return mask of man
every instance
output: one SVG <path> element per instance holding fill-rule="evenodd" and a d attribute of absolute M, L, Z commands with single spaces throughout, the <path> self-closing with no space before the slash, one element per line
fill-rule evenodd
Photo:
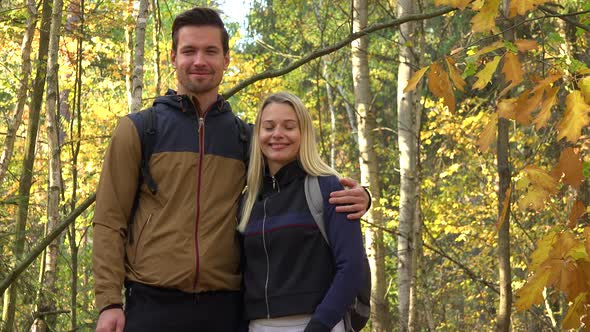
<path fill-rule="evenodd" d="M 132 114 L 122 119 L 115 130 L 105 157 L 98 190 L 94 220 L 93 263 L 97 307 L 100 311 L 96 332 L 127 331 L 235 331 L 240 321 L 240 247 L 235 231 L 238 200 L 245 183 L 247 145 L 243 143 L 241 128 L 250 129 L 234 116 L 229 105 L 218 93 L 222 77 L 229 64 L 228 34 L 216 11 L 206 8 L 195 8 L 181 14 L 175 19 L 172 29 L 173 44 L 171 58 L 177 77 L 177 92 L 172 91 L 154 102 L 154 124 L 156 133 L 149 165 L 151 176 L 157 185 L 157 191 L 143 183 L 135 200 L 140 174 L 140 166 L 147 123 L 140 113 Z M 354 185 L 353 189 L 333 193 L 333 204 L 347 204 L 336 208 L 342 212 L 350 212 L 349 218 L 358 218 L 364 213 L 369 200 L 363 189 L 352 180 L 345 180 L 344 185 Z M 121 290 L 125 287 L 126 306 L 123 314 Z"/>

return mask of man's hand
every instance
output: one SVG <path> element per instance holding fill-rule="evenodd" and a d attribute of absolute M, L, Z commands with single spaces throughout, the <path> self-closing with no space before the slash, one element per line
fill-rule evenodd
<path fill-rule="evenodd" d="M 336 212 L 347 212 L 347 219 L 360 219 L 366 212 L 369 206 L 370 197 L 363 187 L 362 187 L 355 181 L 349 178 L 341 178 L 340 183 L 344 186 L 350 188 L 330 193 L 329 203 L 336 205 Z"/>
<path fill-rule="evenodd" d="M 96 328 L 96 332 L 123 332 L 124 327 L 125 323 L 125 318 L 123 310 L 119 308 L 112 308 L 114 309 L 109 309 L 102 312 L 99 317 Z"/>

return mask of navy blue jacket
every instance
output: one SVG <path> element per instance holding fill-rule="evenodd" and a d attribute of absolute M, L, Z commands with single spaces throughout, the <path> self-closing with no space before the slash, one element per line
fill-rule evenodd
<path fill-rule="evenodd" d="M 331 247 L 324 240 L 308 208 L 304 192 L 304 181 L 306 174 L 296 161 L 283 167 L 273 176 L 265 175 L 262 192 L 253 208 L 252 213 L 244 234 L 244 308 L 246 319 L 273 318 L 292 315 L 311 314 L 312 318 L 306 331 L 330 331 L 342 318 L 358 292 L 361 281 L 360 274 L 364 252 L 359 221 L 348 221 L 345 213 L 335 213 L 335 207 L 328 203 L 329 192 L 343 189 L 336 176 L 318 177 L 324 201 L 324 217 L 327 234 Z"/>

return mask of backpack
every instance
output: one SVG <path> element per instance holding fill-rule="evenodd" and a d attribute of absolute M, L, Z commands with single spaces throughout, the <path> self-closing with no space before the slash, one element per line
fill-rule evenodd
<path fill-rule="evenodd" d="M 361 287 L 352 304 L 347 310 L 344 317 L 345 330 L 348 332 L 358 332 L 366 325 L 370 317 L 371 274 L 368 260 L 365 253 L 362 267 L 363 279 Z M 313 217 L 322 236 L 328 245 L 330 244 L 326 233 L 323 215 L 323 196 L 320 187 L 318 177 L 308 175 L 305 179 L 304 189 L 307 203 Z"/>
<path fill-rule="evenodd" d="M 155 106 L 139 111 L 140 118 L 144 125 L 144 130 L 139 135 L 141 143 L 141 153 L 140 172 L 134 200 L 128 224 L 128 239 L 130 244 L 133 244 L 133 231 L 134 216 L 138 208 L 141 185 L 145 183 L 152 194 L 154 195 L 158 192 L 158 187 L 151 174 L 149 167 L 149 162 L 153 152 L 156 140 L 157 131 Z M 239 138 L 243 146 L 242 155 L 242 159 L 247 169 L 249 161 L 249 137 L 246 125 L 241 119 L 234 115 L 234 120 L 239 132 Z"/>

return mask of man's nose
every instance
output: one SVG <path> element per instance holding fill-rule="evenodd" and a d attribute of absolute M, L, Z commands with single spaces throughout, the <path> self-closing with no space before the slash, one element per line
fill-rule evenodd
<path fill-rule="evenodd" d="M 203 52 L 195 52 L 193 59 L 193 64 L 197 65 L 201 65 L 205 63 L 205 57 Z"/>

